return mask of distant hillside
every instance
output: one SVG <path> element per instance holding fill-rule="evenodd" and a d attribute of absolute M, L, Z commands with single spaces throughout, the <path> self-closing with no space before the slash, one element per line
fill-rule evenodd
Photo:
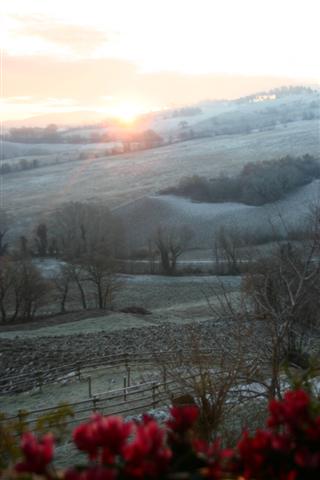
<path fill-rule="evenodd" d="M 221 227 L 236 228 L 240 231 L 260 236 L 267 235 L 274 229 L 280 232 L 284 232 L 284 223 L 288 229 L 300 229 L 310 211 L 310 204 L 318 199 L 320 182 L 317 180 L 310 184 L 289 195 L 285 198 L 275 203 L 257 207 L 234 203 L 213 204 L 209 203 L 197 203 L 187 199 L 168 195 L 145 197 L 115 210 L 116 214 L 122 219 L 126 234 L 130 241 L 129 247 L 134 250 L 147 246 L 148 240 L 152 238 L 159 226 L 179 227 L 187 226 L 195 233 L 189 245 L 190 248 L 205 249 L 212 249 L 214 237 Z"/>
<path fill-rule="evenodd" d="M 4 128 L 7 129 L 14 127 L 44 127 L 50 124 L 56 124 L 60 126 L 74 126 L 85 125 L 93 123 L 97 123 L 101 121 L 106 115 L 99 113 L 95 111 L 71 111 L 69 112 L 64 112 L 50 113 L 42 115 L 39 115 L 24 119 L 12 121 L 8 121 L 4 122 Z"/>

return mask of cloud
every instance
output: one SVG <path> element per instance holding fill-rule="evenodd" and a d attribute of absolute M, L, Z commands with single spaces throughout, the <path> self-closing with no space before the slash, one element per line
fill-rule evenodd
<path fill-rule="evenodd" d="M 37 38 L 45 42 L 69 49 L 75 53 L 83 56 L 91 53 L 108 42 L 109 36 L 106 32 L 92 27 L 54 21 L 50 18 L 42 16 L 34 16 L 24 17 L 16 16 L 14 17 L 18 22 L 17 33 L 21 36 Z"/>

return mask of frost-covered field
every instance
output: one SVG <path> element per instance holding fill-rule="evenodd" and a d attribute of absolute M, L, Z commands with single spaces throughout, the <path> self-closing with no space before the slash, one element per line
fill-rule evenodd
<path fill-rule="evenodd" d="M 110 312 L 104 316 L 91 318 L 89 311 L 87 319 L 49 326 L 39 324 L 37 329 L 27 330 L 28 329 L 19 330 L 18 324 L 15 330 L 5 331 L 0 331 L 0 338 L 4 339 L 50 337 L 93 333 L 102 332 L 109 333 L 134 328 L 143 328 L 160 325 L 165 322 L 180 324 L 195 321 L 207 320 L 212 314 L 207 302 L 208 296 L 214 302 L 214 293 L 221 283 L 231 292 L 237 292 L 240 284 L 240 277 L 226 277 L 221 278 L 210 276 L 165 277 L 154 275 L 142 275 L 136 276 L 126 275 L 124 286 L 117 296 L 115 302 L 115 311 L 133 305 L 143 306 L 152 313 L 148 315 L 135 315 L 122 313 L 118 311 Z"/>
<path fill-rule="evenodd" d="M 14 216 L 20 232 L 30 226 L 31 222 L 38 221 L 43 213 L 51 210 L 63 202 L 72 200 L 105 202 L 111 207 L 117 207 L 147 195 L 154 194 L 160 189 L 176 183 L 182 176 L 195 174 L 213 176 L 222 172 L 237 172 L 243 164 L 249 161 L 277 158 L 286 154 L 297 155 L 308 153 L 318 155 L 320 142 L 318 121 L 314 120 L 289 123 L 286 128 L 244 135 L 221 136 L 179 143 L 164 147 L 117 156 L 56 164 L 32 170 L 6 175 L 3 182 L 3 204 Z"/>
<path fill-rule="evenodd" d="M 313 183 L 303 187 L 277 202 L 257 207 L 234 203 L 223 203 L 219 204 L 207 203 L 195 203 L 188 199 L 169 195 L 145 197 L 137 201 L 116 210 L 123 221 L 132 248 L 138 248 L 146 244 L 153 235 L 159 225 L 168 225 L 174 227 L 188 226 L 193 230 L 193 237 L 188 247 L 200 249 L 212 249 L 214 237 L 219 228 L 224 227 L 235 228 L 239 231 L 243 231 L 262 234 L 270 232 L 274 229 L 281 232 L 286 228 L 301 226 L 306 217 L 310 212 L 310 205 L 320 202 L 320 181 L 314 181 Z"/>
<path fill-rule="evenodd" d="M 4 160 L 9 160 L 10 162 L 17 158 L 28 157 L 46 156 L 64 154 L 68 155 L 85 151 L 96 151 L 107 150 L 119 145 L 119 143 L 115 142 L 82 144 L 54 143 L 50 144 L 42 143 L 35 144 L 27 143 L 15 143 L 8 141 L 2 141 L 2 154 Z"/>

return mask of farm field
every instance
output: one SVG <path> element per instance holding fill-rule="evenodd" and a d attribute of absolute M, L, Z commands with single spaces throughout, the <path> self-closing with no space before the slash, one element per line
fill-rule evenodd
<path fill-rule="evenodd" d="M 16 326 L 1 327 L 0 342 L 3 353 L 3 376 L 8 375 L 8 368 L 4 366 L 9 362 L 11 375 L 22 374 L 38 369 L 44 371 L 55 366 L 81 361 L 86 362 L 85 358 L 94 359 L 106 354 L 117 354 L 125 352 L 156 352 L 162 350 L 176 349 L 178 344 L 184 349 L 184 339 L 189 325 L 203 325 L 212 333 L 211 321 L 213 315 L 208 303 L 219 302 L 213 291 L 222 284 L 233 293 L 236 300 L 240 284 L 240 277 L 182 277 L 172 278 L 157 276 L 126 276 L 126 284 L 116 299 L 115 310 L 130 305 L 141 305 L 150 310 L 151 315 L 141 315 L 125 314 L 118 311 L 113 311 L 98 317 L 90 317 L 89 311 L 86 318 L 62 323 L 58 317 L 59 322 L 56 326 L 51 319 L 47 326 L 45 320 L 29 329 Z M 73 376 L 44 386 L 41 393 L 37 388 L 29 392 L 0 395 L 0 411 L 13 412 L 18 408 L 33 409 L 55 404 L 61 401 L 74 401 L 88 398 L 88 383 L 86 379 L 90 374 L 92 381 L 92 388 L 95 394 L 122 387 L 124 367 L 116 369 L 89 369 L 79 383 Z M 153 370 L 139 367 L 132 368 L 132 383 L 146 381 Z"/>
<path fill-rule="evenodd" d="M 139 248 L 146 244 L 148 240 L 153 237 L 159 225 L 166 225 L 174 227 L 189 227 L 193 233 L 192 237 L 188 246 L 199 251 L 204 250 L 208 260 L 212 259 L 212 249 L 215 233 L 222 227 L 238 229 L 238 231 L 265 234 L 274 229 L 281 232 L 285 228 L 295 228 L 302 225 L 310 211 L 310 205 L 319 203 L 320 197 L 320 182 L 317 180 L 312 183 L 301 188 L 279 201 L 261 206 L 250 206 L 238 203 L 195 203 L 188 199 L 171 195 L 147 196 L 115 210 L 123 222 L 131 248 Z M 190 251 L 183 258 L 190 260 L 199 258 L 199 253 Z M 211 253 L 208 257 L 208 251 L 211 247 Z"/>
<path fill-rule="evenodd" d="M 101 316 L 92 318 L 88 311 L 87 318 L 55 325 L 46 325 L 46 320 L 30 329 L 23 328 L 19 331 L 19 326 L 1 326 L 0 339 L 34 338 L 45 337 L 53 337 L 96 333 L 100 332 L 110 333 L 135 328 L 145 328 L 160 325 L 164 323 L 182 324 L 194 321 L 207 320 L 212 315 L 207 300 L 213 301 L 215 297 L 214 290 L 223 285 L 230 291 L 238 292 L 240 285 L 240 277 L 219 277 L 206 276 L 166 277 L 154 275 L 145 275 L 131 276 L 124 276 L 124 286 L 117 295 L 114 306 L 115 310 Z M 132 305 L 139 305 L 150 311 L 150 315 L 137 315 L 120 312 L 120 309 Z"/>

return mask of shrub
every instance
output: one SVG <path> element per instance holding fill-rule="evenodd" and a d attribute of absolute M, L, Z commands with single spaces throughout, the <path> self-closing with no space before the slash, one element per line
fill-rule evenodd
<path fill-rule="evenodd" d="M 210 444 L 194 438 L 193 430 L 198 418 L 198 406 L 176 407 L 171 408 L 171 417 L 166 423 L 165 427 L 160 426 L 151 416 L 144 416 L 141 422 L 128 422 L 119 417 L 106 417 L 96 414 L 87 422 L 76 427 L 73 433 L 73 440 L 77 448 L 88 456 L 87 464 L 70 467 L 63 472 L 55 472 L 52 466 L 54 443 L 50 434 L 39 439 L 29 432 L 23 434 L 21 445 L 23 457 L 10 472 L 4 472 L 6 478 L 15 478 L 27 474 L 29 479 L 36 475 L 52 480 L 104 480 L 127 479 L 229 479 L 282 480 L 308 480 L 320 478 L 320 420 L 319 401 L 313 401 L 304 390 L 295 390 L 286 393 L 283 400 L 272 400 L 269 405 L 269 417 L 265 429 L 259 430 L 251 436 L 245 431 L 236 447 L 232 449 L 223 448 L 221 440 Z"/>

